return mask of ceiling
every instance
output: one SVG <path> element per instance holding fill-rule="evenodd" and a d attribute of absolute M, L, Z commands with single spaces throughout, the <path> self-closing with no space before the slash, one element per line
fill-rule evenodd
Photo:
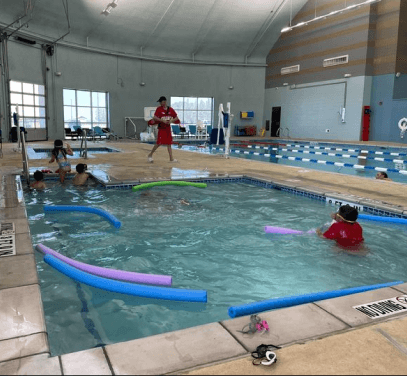
<path fill-rule="evenodd" d="M 64 7 L 67 2 L 70 25 L 70 33 L 59 42 L 118 52 L 155 59 L 185 60 L 199 62 L 265 64 L 267 54 L 279 37 L 281 31 L 309 0 L 118 0 L 117 5 L 108 16 L 100 14 L 112 0 L 31 0 L 32 10 L 19 22 L 24 23 L 29 20 L 28 27 L 24 26 L 19 30 L 27 37 L 43 36 L 51 41 L 56 40 L 68 32 L 68 23 Z M 30 4 L 28 0 L 0 0 L 0 27 L 4 27 L 24 15 L 24 4 Z M 15 23 L 8 31 L 15 30 L 19 23 Z"/>

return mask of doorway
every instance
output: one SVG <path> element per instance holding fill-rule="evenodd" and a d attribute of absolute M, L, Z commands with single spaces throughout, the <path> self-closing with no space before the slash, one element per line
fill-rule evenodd
<path fill-rule="evenodd" d="M 281 107 L 273 107 L 272 110 L 271 128 L 270 135 L 272 137 L 278 137 L 279 133 L 281 117 Z"/>

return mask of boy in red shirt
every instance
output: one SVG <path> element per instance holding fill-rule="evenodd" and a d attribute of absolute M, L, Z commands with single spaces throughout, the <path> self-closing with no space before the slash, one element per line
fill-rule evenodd
<path fill-rule="evenodd" d="M 357 223 L 358 213 L 357 209 L 348 205 L 344 205 L 339 208 L 339 211 L 332 216 L 335 221 L 324 233 L 319 229 L 317 230 L 317 234 L 328 239 L 336 240 L 337 244 L 347 249 L 357 249 L 360 244 L 364 242 L 362 227 Z"/>

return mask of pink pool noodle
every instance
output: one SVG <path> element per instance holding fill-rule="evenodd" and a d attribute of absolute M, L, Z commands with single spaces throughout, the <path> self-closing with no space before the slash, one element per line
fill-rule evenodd
<path fill-rule="evenodd" d="M 266 233 L 279 234 L 304 234 L 309 233 L 307 234 L 314 233 L 315 233 L 315 230 L 310 230 L 306 232 L 302 231 L 285 228 L 273 226 L 265 226 L 264 230 L 265 230 Z"/>
<path fill-rule="evenodd" d="M 170 276 L 163 275 L 145 274 L 120 270 L 100 267 L 87 264 L 77 261 L 62 255 L 56 251 L 41 244 L 37 244 L 36 249 L 46 254 L 52 255 L 65 263 L 90 274 L 112 279 L 130 282 L 148 284 L 171 286 L 172 282 L 172 277 Z"/>

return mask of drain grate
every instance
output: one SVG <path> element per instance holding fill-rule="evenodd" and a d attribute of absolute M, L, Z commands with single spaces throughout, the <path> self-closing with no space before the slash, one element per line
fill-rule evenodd
<path fill-rule="evenodd" d="M 16 254 L 15 243 L 15 228 L 14 223 L 10 222 L 6 223 L 1 223 L 0 226 L 0 257 L 7 256 L 11 256 Z"/>

